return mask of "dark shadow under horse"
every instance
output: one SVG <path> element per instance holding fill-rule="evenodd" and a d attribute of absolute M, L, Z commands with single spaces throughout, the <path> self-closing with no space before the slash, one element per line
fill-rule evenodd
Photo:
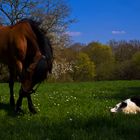
<path fill-rule="evenodd" d="M 35 113 L 36 113 L 36 111 L 33 105 L 31 97 L 31 93 L 33 93 L 33 88 L 36 84 L 41 82 L 42 81 L 47 77 L 48 73 L 51 73 L 53 60 L 53 52 L 49 38 L 45 36 L 45 32 L 40 27 L 40 23 L 34 21 L 30 19 L 23 19 L 14 25 L 10 26 L 0 26 L 0 62 L 4 63 L 8 66 L 10 74 L 9 82 L 10 92 L 10 104 L 15 107 L 16 112 L 21 112 L 22 100 L 26 96 L 28 100 L 28 105 L 30 112 Z M 19 76 L 21 84 L 21 87 L 19 93 L 19 97 L 15 106 L 14 94 L 13 90 L 14 84 L 14 80 L 17 75 Z"/>

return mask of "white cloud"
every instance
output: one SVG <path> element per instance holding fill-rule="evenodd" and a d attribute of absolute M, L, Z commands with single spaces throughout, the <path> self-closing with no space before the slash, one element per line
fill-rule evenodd
<path fill-rule="evenodd" d="M 68 31 L 64 33 L 70 36 L 79 36 L 83 33 L 79 32 L 74 32 Z"/>
<path fill-rule="evenodd" d="M 125 34 L 127 33 L 123 30 L 114 30 L 113 29 L 112 34 L 117 35 L 121 34 Z"/>

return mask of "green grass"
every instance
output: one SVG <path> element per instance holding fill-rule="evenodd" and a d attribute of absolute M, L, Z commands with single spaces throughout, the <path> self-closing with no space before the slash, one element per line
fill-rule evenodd
<path fill-rule="evenodd" d="M 140 95 L 140 81 L 105 81 L 103 82 L 98 82 L 76 83 L 45 83 L 41 85 L 36 94 L 32 95 L 33 100 L 38 110 L 38 114 L 34 115 L 30 114 L 27 107 L 27 102 L 24 98 L 23 104 L 23 108 L 26 113 L 22 116 L 15 116 L 12 110 L 9 105 L 9 93 L 8 84 L 0 84 L 0 140 L 140 140 L 140 115 L 129 115 L 121 114 L 113 115 L 109 112 L 109 108 L 113 106 L 117 103 L 126 98 L 136 95 Z M 15 84 L 15 89 L 16 97 L 15 95 L 16 100 L 18 96 L 19 85 Z"/>

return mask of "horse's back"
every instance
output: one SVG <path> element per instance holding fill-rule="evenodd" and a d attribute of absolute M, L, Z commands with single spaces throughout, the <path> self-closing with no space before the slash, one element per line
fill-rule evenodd
<path fill-rule="evenodd" d="M 17 25 L 9 26 L 4 26 L 0 27 L 0 61 L 9 65 L 10 63 L 10 65 L 15 63 L 16 59 L 20 59 L 20 60 L 24 58 L 25 56 L 27 44 L 26 35 L 27 26 L 30 26 L 26 24 L 15 24 Z"/>
<path fill-rule="evenodd" d="M 0 27 L 0 61 L 3 62 L 3 60 L 5 64 L 7 61 L 7 59 L 9 55 L 9 50 L 8 52 L 9 48 L 9 40 L 10 30 L 9 26 L 4 26 Z"/>

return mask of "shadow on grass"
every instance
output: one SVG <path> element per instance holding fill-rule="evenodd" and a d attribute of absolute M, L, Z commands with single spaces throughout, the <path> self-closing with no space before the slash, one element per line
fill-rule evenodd
<path fill-rule="evenodd" d="M 121 99 L 121 100 L 129 98 L 136 96 L 140 97 L 140 87 L 130 87 L 126 88 L 123 88 L 119 90 L 121 91 L 117 94 L 112 95 L 112 98 L 117 99 Z"/>
<path fill-rule="evenodd" d="M 14 107 L 11 107 L 10 104 L 6 103 L 0 103 L 0 110 L 4 110 L 7 114 L 8 116 L 15 117 L 16 115 L 14 111 Z"/>
<path fill-rule="evenodd" d="M 139 118 L 139 116 L 128 116 L 120 114 L 121 115 L 113 116 L 109 115 L 105 116 L 88 116 L 84 118 L 85 117 L 77 118 L 78 117 L 73 115 L 71 121 L 68 117 L 56 121 L 48 118 L 46 117 L 42 117 L 38 120 L 34 118 L 33 120 L 33 117 L 30 121 L 26 120 L 23 121 L 22 119 L 15 122 L 11 129 L 8 125 L 10 124 L 5 124 L 4 130 L 2 131 L 9 129 L 8 131 L 12 131 L 14 133 L 18 132 L 18 136 L 15 135 L 11 136 L 10 137 L 10 138 L 14 138 L 16 140 L 20 137 L 19 136 L 25 136 L 20 138 L 21 140 L 28 139 L 32 140 L 34 139 L 38 140 L 42 139 L 65 140 L 95 140 L 99 140 L 97 139 L 104 140 L 119 140 L 119 139 L 123 140 L 127 139 L 128 140 L 139 140 L 140 135 L 139 130 L 140 123 Z"/>
<path fill-rule="evenodd" d="M 94 99 L 105 100 L 105 99 L 110 100 L 110 99 L 113 100 L 111 99 L 116 100 L 122 100 L 133 97 L 138 97 L 136 96 L 140 97 L 140 87 L 129 87 L 125 88 L 122 88 L 117 91 L 116 90 L 114 94 L 114 91 L 112 91 L 108 89 L 108 94 L 107 92 L 99 94 L 97 94 L 93 96 Z"/>
<path fill-rule="evenodd" d="M 60 140 L 66 139 L 71 140 L 93 140 L 91 139 L 99 140 L 97 139 L 104 140 L 120 140 L 118 139 L 125 140 L 139 140 L 140 135 L 139 130 L 140 122 L 139 115 L 134 116 L 132 115 L 128 115 L 128 116 L 123 114 L 115 115 L 116 116 L 109 114 L 105 116 L 99 115 L 101 116 L 89 116 L 78 118 L 77 117 L 77 116 L 72 115 L 70 120 L 69 117 L 67 117 L 58 122 L 48 122 L 50 121 L 45 118 L 42 118 L 42 119 L 44 126 L 44 130 L 42 131 L 46 132 L 43 138 L 42 136 L 41 139 L 44 138 Z"/>

